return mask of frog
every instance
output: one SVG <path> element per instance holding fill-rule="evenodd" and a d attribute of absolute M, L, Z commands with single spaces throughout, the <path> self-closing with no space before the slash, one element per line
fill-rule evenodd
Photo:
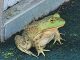
<path fill-rule="evenodd" d="M 18 49 L 25 53 L 27 53 L 29 55 L 35 56 L 36 57 L 40 55 L 41 54 L 43 54 L 44 57 L 45 55 L 44 51 L 51 51 L 46 49 L 45 48 L 48 43 L 51 43 L 49 42 L 53 40 L 53 44 L 57 43 L 55 42 L 62 44 L 64 44 L 60 41 L 63 40 L 61 36 L 61 33 L 59 32 L 59 28 L 63 27 L 65 24 L 65 20 L 62 18 L 61 17 L 59 13 L 55 13 L 55 14 L 48 16 L 40 20 L 38 20 L 34 21 L 26 26 L 22 34 L 23 35 L 16 35 L 15 38 L 15 43 Z M 33 46 L 36 50 L 38 54 L 36 55 L 30 51 L 31 46 L 32 48 Z"/>

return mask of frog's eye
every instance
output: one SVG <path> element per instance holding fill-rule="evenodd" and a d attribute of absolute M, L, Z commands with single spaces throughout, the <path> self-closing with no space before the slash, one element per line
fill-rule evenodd
<path fill-rule="evenodd" d="M 51 22 L 53 22 L 52 18 L 50 21 Z"/>
<path fill-rule="evenodd" d="M 52 19 L 50 19 L 50 22 L 53 23 L 55 21 Z"/>
<path fill-rule="evenodd" d="M 53 23 L 56 19 L 52 17 L 52 18 L 49 19 L 49 22 Z"/>

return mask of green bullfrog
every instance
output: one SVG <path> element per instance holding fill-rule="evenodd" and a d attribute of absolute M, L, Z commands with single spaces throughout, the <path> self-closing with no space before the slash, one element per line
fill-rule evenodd
<path fill-rule="evenodd" d="M 53 40 L 53 44 L 55 44 L 57 42 L 61 44 L 63 43 L 61 41 L 62 39 L 60 35 L 61 33 L 60 34 L 58 28 L 59 30 L 59 28 L 64 26 L 65 24 L 65 23 L 64 19 L 61 18 L 59 14 L 60 13 L 56 13 L 53 15 L 51 15 L 40 20 L 36 21 L 33 22 L 28 25 L 27 25 L 22 34 L 23 35 L 16 35 L 15 38 L 15 43 L 18 49 L 22 50 L 21 51 L 30 55 L 36 56 L 37 57 L 36 55 L 32 53 L 29 49 L 32 47 L 35 47 L 38 53 L 38 57 L 40 54 L 41 52 L 45 57 L 44 51 L 49 51 L 51 50 L 46 50 L 45 48 L 48 43 L 52 40 Z"/>

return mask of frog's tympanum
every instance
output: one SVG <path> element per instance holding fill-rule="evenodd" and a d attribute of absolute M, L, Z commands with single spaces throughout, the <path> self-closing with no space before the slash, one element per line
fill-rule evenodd
<path fill-rule="evenodd" d="M 27 28 L 24 29 L 24 33 L 23 31 L 22 35 L 16 35 L 15 39 L 15 43 L 17 46 L 17 48 L 21 50 L 21 51 L 30 55 L 36 56 L 36 55 L 32 53 L 29 49 L 32 47 L 35 47 L 38 53 L 38 57 L 41 52 L 45 57 L 44 51 L 49 51 L 51 50 L 46 50 L 45 48 L 48 43 L 52 40 L 53 40 L 53 44 L 55 44 L 57 42 L 61 44 L 63 43 L 61 41 L 62 39 L 59 32 L 58 28 L 63 27 L 65 23 L 64 19 L 62 19 L 58 13 L 53 14 L 55 15 L 51 15 L 42 19 L 42 20 L 35 21 L 25 27 Z"/>

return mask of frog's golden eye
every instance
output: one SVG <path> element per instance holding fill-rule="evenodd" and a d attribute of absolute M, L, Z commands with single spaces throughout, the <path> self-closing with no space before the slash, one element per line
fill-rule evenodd
<path fill-rule="evenodd" d="M 53 23 L 55 21 L 55 17 L 54 19 L 53 17 L 49 19 L 49 22 Z"/>
<path fill-rule="evenodd" d="M 55 21 L 52 19 L 49 21 L 52 23 Z"/>
<path fill-rule="evenodd" d="M 53 22 L 53 20 L 49 20 L 52 22 Z"/>

